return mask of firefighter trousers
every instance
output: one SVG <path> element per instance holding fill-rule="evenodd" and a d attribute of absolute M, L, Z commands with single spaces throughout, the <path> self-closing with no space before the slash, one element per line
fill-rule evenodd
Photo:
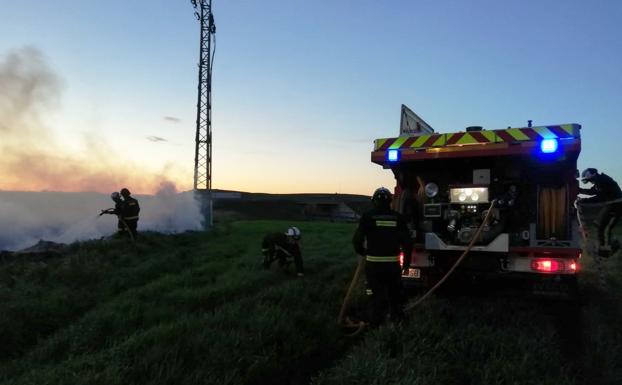
<path fill-rule="evenodd" d="M 137 227 L 138 219 L 132 219 L 128 220 L 124 220 L 127 225 L 127 229 L 131 234 L 134 240 L 137 238 Z"/>
<path fill-rule="evenodd" d="M 288 267 L 291 262 L 288 255 L 280 249 L 272 248 L 262 250 L 264 257 L 263 264 L 264 268 L 269 269 L 273 262 L 278 261 L 278 265 L 282 268 Z M 297 273 L 304 273 L 302 257 L 294 253 L 292 256 L 295 264 Z"/>
<path fill-rule="evenodd" d="M 598 228 L 598 240 L 600 246 L 609 246 L 611 241 L 611 236 L 613 228 L 616 226 L 622 214 L 622 202 L 618 202 L 609 204 L 602 208 L 595 221 Z"/>
<path fill-rule="evenodd" d="M 370 308 L 370 323 L 373 325 L 380 325 L 388 312 L 393 320 L 400 320 L 404 318 L 403 305 L 403 292 L 401 280 L 401 268 L 398 262 L 374 262 L 366 261 L 365 270 L 368 288 L 372 290 Z"/>

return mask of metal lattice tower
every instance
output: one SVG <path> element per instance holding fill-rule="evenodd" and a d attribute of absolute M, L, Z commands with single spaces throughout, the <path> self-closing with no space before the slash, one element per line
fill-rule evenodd
<path fill-rule="evenodd" d="M 195 16 L 200 23 L 200 45 L 198 90 L 195 147 L 194 189 L 209 192 L 212 186 L 212 138 L 211 115 L 211 88 L 213 57 L 214 52 L 212 50 L 215 46 L 215 35 L 216 29 L 212 12 L 212 0 L 190 0 L 195 9 Z"/>

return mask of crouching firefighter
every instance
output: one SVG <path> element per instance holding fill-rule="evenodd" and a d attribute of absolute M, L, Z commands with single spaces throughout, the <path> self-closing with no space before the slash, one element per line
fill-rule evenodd
<path fill-rule="evenodd" d="M 263 264 L 264 268 L 269 269 L 271 265 L 274 261 L 278 261 L 279 266 L 283 268 L 288 266 L 291 262 L 290 258 L 293 258 L 295 264 L 298 277 L 303 277 L 304 273 L 303 264 L 300 247 L 301 233 L 297 227 L 291 227 L 284 233 L 272 233 L 268 234 L 263 238 L 262 245 L 262 252 L 264 257 Z"/>
<path fill-rule="evenodd" d="M 371 291 L 370 323 L 374 326 L 379 325 L 384 319 L 388 309 L 391 319 L 399 321 L 404 318 L 403 305 L 404 300 L 401 281 L 402 269 L 400 265 L 400 251 L 404 253 L 403 269 L 407 270 L 410 264 L 412 246 L 410 234 L 403 216 L 390 208 L 392 196 L 388 189 L 381 187 L 376 190 L 372 197 L 374 208 L 363 214 L 358 227 L 353 237 L 353 244 L 355 252 L 365 259 L 365 272 L 368 287 Z"/>

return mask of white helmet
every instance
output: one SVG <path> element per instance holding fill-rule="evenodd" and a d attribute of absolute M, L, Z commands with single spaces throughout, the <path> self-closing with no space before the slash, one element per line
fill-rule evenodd
<path fill-rule="evenodd" d="M 120 193 L 118 192 L 115 192 L 111 193 L 111 199 L 116 202 L 116 201 L 120 199 Z"/>
<path fill-rule="evenodd" d="M 288 236 L 292 237 L 293 239 L 298 240 L 301 238 L 301 231 L 296 227 L 290 227 L 285 234 Z"/>

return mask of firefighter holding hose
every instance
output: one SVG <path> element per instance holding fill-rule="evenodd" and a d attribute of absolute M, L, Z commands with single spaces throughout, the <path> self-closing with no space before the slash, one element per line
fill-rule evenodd
<path fill-rule="evenodd" d="M 104 214 L 117 215 L 118 219 L 117 226 L 117 234 L 121 234 L 125 231 L 125 227 L 121 218 L 121 214 L 123 205 L 123 201 L 119 192 L 113 192 L 110 196 L 114 203 L 116 207 L 100 211 L 100 216 Z"/>
<path fill-rule="evenodd" d="M 123 188 L 120 193 L 116 192 L 111 193 L 111 198 L 115 204 L 114 208 L 107 209 L 100 212 L 100 216 L 106 214 L 116 215 L 118 219 L 118 234 L 121 235 L 127 231 L 130 235 L 131 239 L 135 240 L 137 236 L 137 225 L 139 217 L 140 207 L 138 201 L 132 197 L 130 192 L 127 188 Z"/>
<path fill-rule="evenodd" d="M 618 243 L 611 240 L 611 233 L 622 215 L 622 191 L 617 183 L 609 176 L 604 173 L 599 173 L 597 169 L 593 168 L 588 168 L 581 173 L 582 183 L 591 183 L 594 185 L 590 189 L 579 188 L 579 193 L 592 196 L 588 198 L 579 199 L 580 204 L 600 203 L 604 204 L 597 217 L 594 222 L 597 227 L 599 246 L 598 252 L 600 256 L 606 257 L 616 252 L 619 247 Z"/>
<path fill-rule="evenodd" d="M 369 211 L 363 214 L 353 238 L 353 245 L 357 254 L 365 259 L 365 271 L 367 283 L 372 292 L 371 299 L 370 323 L 374 326 L 379 325 L 384 319 L 388 309 L 391 319 L 399 321 L 404 318 L 403 305 L 403 293 L 401 281 L 402 270 L 399 260 L 401 251 L 404 255 L 403 269 L 407 270 L 410 264 L 412 245 L 410 234 L 405 220 L 402 215 L 391 209 L 390 205 L 392 198 L 391 192 L 383 186 L 374 191 L 372 198 L 374 207 Z"/>

